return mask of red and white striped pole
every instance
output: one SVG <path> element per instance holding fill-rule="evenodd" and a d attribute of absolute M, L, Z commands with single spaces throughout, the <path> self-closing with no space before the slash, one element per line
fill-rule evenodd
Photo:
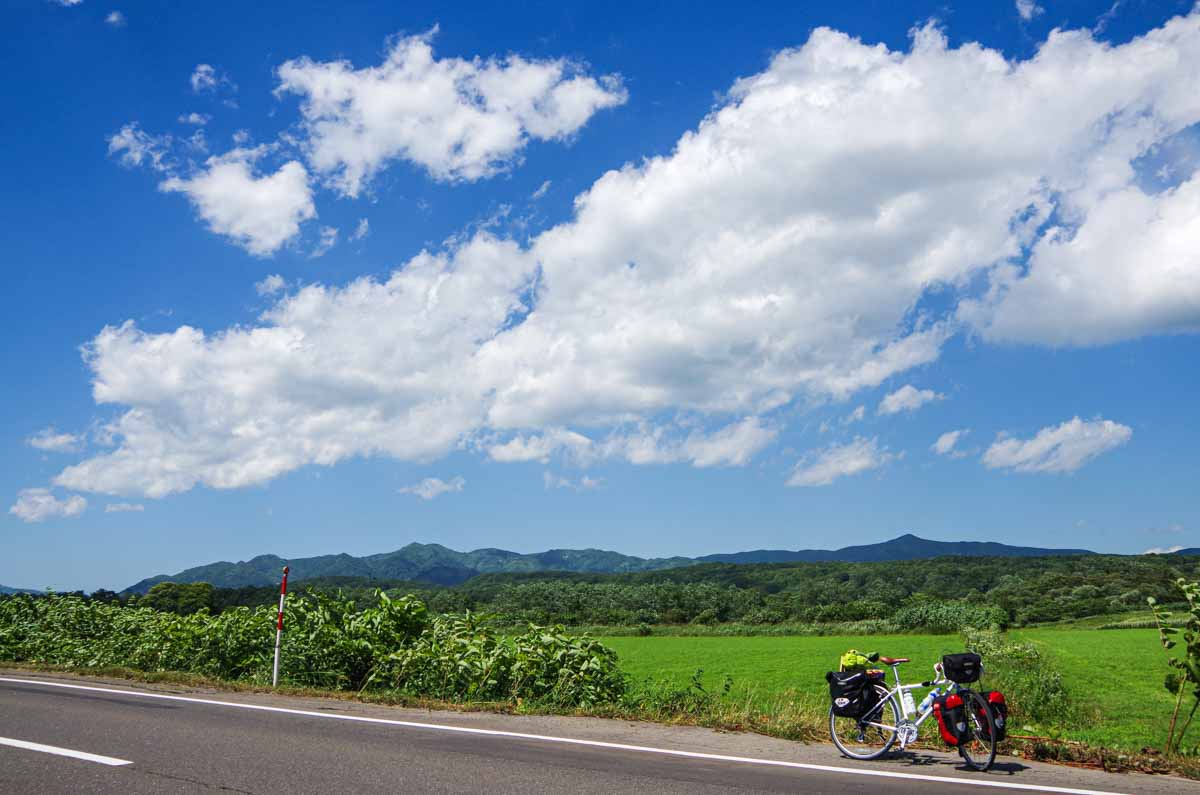
<path fill-rule="evenodd" d="M 285 565 L 283 572 L 277 621 L 277 630 L 275 642 L 272 687 L 277 686 L 279 673 L 281 638 L 283 623 L 283 617 L 285 600 L 287 588 L 287 580 L 289 568 Z"/>

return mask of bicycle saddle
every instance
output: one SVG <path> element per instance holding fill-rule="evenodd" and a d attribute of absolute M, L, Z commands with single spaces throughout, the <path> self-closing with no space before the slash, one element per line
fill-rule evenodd
<path fill-rule="evenodd" d="M 910 661 L 910 658 L 894 658 L 883 656 L 879 656 L 879 662 L 888 665 L 896 665 Z"/>

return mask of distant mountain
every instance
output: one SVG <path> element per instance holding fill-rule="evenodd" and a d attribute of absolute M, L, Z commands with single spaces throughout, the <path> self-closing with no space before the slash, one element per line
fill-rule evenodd
<path fill-rule="evenodd" d="M 890 541 L 835 550 L 763 550 L 688 558 L 680 557 L 646 559 L 603 550 L 589 549 L 578 550 L 558 549 L 528 555 L 489 547 L 463 553 L 435 544 L 411 544 L 393 552 L 359 557 L 343 554 L 291 559 L 266 554 L 238 563 L 218 562 L 185 570 L 174 575 L 159 575 L 142 580 L 126 589 L 124 593 L 144 593 L 159 582 L 208 582 L 217 587 L 265 586 L 278 583 L 282 566 L 289 565 L 292 582 L 321 577 L 355 577 L 372 580 L 407 580 L 453 586 L 480 574 L 555 571 L 594 573 L 623 573 L 658 570 L 707 563 L 760 563 L 837 561 L 858 562 L 923 559 L 950 555 L 1013 557 L 1094 554 L 1086 550 L 1019 547 L 992 542 L 937 542 L 907 534 Z"/>
<path fill-rule="evenodd" d="M 1170 554 L 1181 555 L 1189 555 L 1193 556 L 1200 555 L 1200 548 L 1194 547 L 1192 548 L 1185 548 L 1176 550 Z"/>
<path fill-rule="evenodd" d="M 736 553 L 708 555 L 696 558 L 696 562 L 749 563 L 820 562 L 869 562 L 924 559 L 946 556 L 1034 557 L 1038 556 L 1095 554 L 1086 549 L 1053 549 L 1013 546 L 995 542 L 943 542 L 924 539 L 912 534 L 906 534 L 894 539 L 876 544 L 846 547 L 836 550 L 760 550 Z"/>
<path fill-rule="evenodd" d="M 33 589 L 17 588 L 1 585 L 0 586 L 0 595 L 8 595 L 22 593 L 39 593 L 41 592 Z"/>

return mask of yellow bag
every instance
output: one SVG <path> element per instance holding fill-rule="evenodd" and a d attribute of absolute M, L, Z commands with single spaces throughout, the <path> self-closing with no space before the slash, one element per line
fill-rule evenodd
<path fill-rule="evenodd" d="M 848 672 L 867 671 L 872 661 L 871 657 L 875 657 L 874 653 L 869 655 L 854 649 L 850 649 L 840 657 L 840 665 L 839 670 L 843 672 Z"/>

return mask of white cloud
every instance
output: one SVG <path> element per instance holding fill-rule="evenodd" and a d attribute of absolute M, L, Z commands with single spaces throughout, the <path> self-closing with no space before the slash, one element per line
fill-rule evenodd
<path fill-rule="evenodd" d="M 749 417 L 742 421 L 725 427 L 711 434 L 698 433 L 690 435 L 681 445 L 682 457 L 696 467 L 701 468 L 716 466 L 745 466 L 758 453 L 776 438 L 779 430 L 764 425 L 758 417 Z"/>
<path fill-rule="evenodd" d="M 562 428 L 551 428 L 542 433 L 528 436 L 516 436 L 506 442 L 489 446 L 488 453 L 493 460 L 501 462 L 521 462 L 538 461 L 546 464 L 555 453 L 563 452 L 579 461 L 586 461 L 594 459 L 593 441 L 584 435 Z"/>
<path fill-rule="evenodd" d="M 225 236 L 255 256 L 269 256 L 299 233 L 299 224 L 317 216 L 306 168 L 297 161 L 288 161 L 273 174 L 256 177 L 254 163 L 265 152 L 261 149 L 235 149 L 223 155 L 209 158 L 204 169 L 189 178 L 171 177 L 160 184 L 160 191 L 181 192 L 188 196 L 199 214 L 213 232 Z"/>
<path fill-rule="evenodd" d="M 543 197 L 549 190 L 552 184 L 551 180 L 545 180 L 531 195 L 531 200 L 537 200 Z"/>
<path fill-rule="evenodd" d="M 709 433 L 693 430 L 684 436 L 679 434 L 677 429 L 643 423 L 634 431 L 616 431 L 599 443 L 579 433 L 562 428 L 552 428 L 540 434 L 525 436 L 519 435 L 502 444 L 494 444 L 488 450 L 494 460 L 505 462 L 534 461 L 545 463 L 557 454 L 580 466 L 602 459 L 622 459 L 637 464 L 661 464 L 687 462 L 698 468 L 717 466 L 744 466 L 777 436 L 778 429 L 765 425 L 758 417 L 749 417 Z"/>
<path fill-rule="evenodd" d="M 285 289 L 286 285 L 285 281 L 281 275 L 277 274 L 270 274 L 255 285 L 256 292 L 261 296 L 273 295 Z"/>
<path fill-rule="evenodd" d="M 1146 555 L 1153 554 L 1172 554 L 1185 548 L 1181 544 L 1168 547 L 1153 547 L 1146 550 L 1142 553 Z"/>
<path fill-rule="evenodd" d="M 153 136 L 143 131 L 137 123 L 133 122 L 126 125 L 107 139 L 109 156 L 118 155 L 120 163 L 128 168 L 146 165 L 157 171 L 165 171 L 167 167 L 167 160 L 172 139 L 168 136 Z"/>
<path fill-rule="evenodd" d="M 203 114 L 196 112 L 189 113 L 180 115 L 177 120 L 179 123 L 200 126 L 205 126 L 211 119 L 211 115 Z"/>
<path fill-rule="evenodd" d="M 1033 0 L 1015 0 L 1016 9 L 1020 17 L 1024 21 L 1031 21 L 1034 17 L 1043 13 L 1044 9 Z"/>
<path fill-rule="evenodd" d="M 864 419 L 866 410 L 864 405 L 859 405 L 843 419 L 842 424 L 847 425 L 861 421 Z"/>
<path fill-rule="evenodd" d="M 185 326 L 167 334 L 146 334 L 129 324 L 102 330 L 87 351 L 98 402 L 120 407 L 116 450 L 66 469 L 58 480 L 74 488 L 161 496 L 202 483 L 218 488 L 258 483 L 297 467 L 371 454 L 424 462 L 472 442 L 509 461 L 584 454 L 639 462 L 704 461 L 704 440 L 748 417 L 790 416 L 780 408 L 845 398 L 938 358 L 942 344 L 962 327 L 1000 330 L 1005 296 L 1040 272 L 1037 253 L 1028 274 L 1003 281 L 1048 220 L 1075 225 L 1085 239 L 1095 210 L 1137 188 L 1131 161 L 1200 117 L 1200 16 L 1195 13 L 1120 46 L 1097 42 L 1085 31 L 1054 31 L 1029 60 L 1014 60 L 975 44 L 951 48 L 936 27 L 922 27 L 904 52 L 818 28 L 800 48 L 781 51 L 762 73 L 737 81 L 723 102 L 665 154 L 607 172 L 575 200 L 573 217 L 522 245 L 483 231 L 441 253 L 420 253 L 382 282 L 364 278 L 339 287 L 312 286 L 281 299 L 260 321 L 208 334 Z M 1123 310 L 1135 312 L 1116 336 L 1186 328 L 1200 309 L 1154 288 L 1080 321 L 1081 328 L 1108 328 Z M 328 94 L 306 94 L 306 103 L 354 102 L 368 77 L 390 96 L 388 76 L 429 48 L 420 39 L 403 42 L 376 71 L 293 61 L 296 73 L 331 81 Z M 1112 260 L 1070 271 L 1082 294 L 1125 291 L 1145 262 Z M 323 171 L 348 190 L 391 157 L 416 157 L 388 146 L 343 162 L 331 154 Z M 1191 223 L 1184 212 L 1146 230 L 1144 216 L 1098 215 L 1134 240 Z M 951 304 L 971 295 L 961 312 L 914 311 L 932 291 Z M 1185 247 L 1174 265 L 1185 297 L 1194 267 Z M 981 296 L 971 286 L 982 280 L 1013 286 Z M 466 64 L 475 78 L 510 62 Z M 1184 185 L 1153 197 L 1154 202 L 1181 201 Z M 438 76 L 450 61 L 427 57 L 426 67 Z M 331 110 L 329 134 L 345 119 Z M 312 137 L 314 164 L 325 138 Z M 1053 341 L 1039 331 L 1029 341 Z"/>
<path fill-rule="evenodd" d="M 838 478 L 854 475 L 881 467 L 898 456 L 880 447 L 876 438 L 856 437 L 853 441 L 843 445 L 832 445 L 798 463 L 786 485 L 791 486 L 820 486 L 829 485 Z"/>
<path fill-rule="evenodd" d="M 416 484 L 401 488 L 399 492 L 415 495 L 426 501 L 431 500 L 445 493 L 462 492 L 466 483 L 465 479 L 460 476 L 456 476 L 449 481 L 445 481 L 432 477 L 426 478 Z"/>
<path fill-rule="evenodd" d="M 145 509 L 144 505 L 139 503 L 110 503 L 105 506 L 105 513 L 136 512 L 143 512 Z"/>
<path fill-rule="evenodd" d="M 985 339 L 1073 346 L 1102 344 L 1157 333 L 1182 333 L 1200 331 L 1200 177 L 1194 176 L 1178 186 L 1152 196 L 1131 185 L 1110 191 L 1091 205 L 1085 221 L 1072 231 L 1057 227 L 1046 232 L 1034 246 L 1026 274 L 1014 266 L 1000 269 L 994 273 L 991 291 L 983 300 L 964 302 L 960 315 L 981 330 Z"/>
<path fill-rule="evenodd" d="M 87 500 L 80 495 L 72 495 L 64 500 L 59 500 L 46 488 L 30 488 L 19 491 L 16 503 L 9 508 L 9 513 L 28 523 L 37 523 L 48 519 L 73 517 L 82 513 L 87 508 Z"/>
<path fill-rule="evenodd" d="M 1084 421 L 1076 417 L 1059 425 L 1043 428 L 1031 439 L 1025 440 L 1001 437 L 988 448 L 982 459 L 986 467 L 994 469 L 1005 469 L 1033 473 L 1054 473 L 1073 472 L 1100 455 L 1124 444 L 1132 437 L 1132 429 L 1127 426 L 1107 420 Z"/>
<path fill-rule="evenodd" d="M 51 0 L 54 2 L 65 7 L 71 7 L 79 5 L 84 1 L 82 0 Z"/>
<path fill-rule="evenodd" d="M 320 230 L 320 238 L 317 244 L 309 254 L 309 258 L 318 258 L 324 255 L 336 245 L 339 235 L 339 231 L 336 227 L 324 226 Z"/>
<path fill-rule="evenodd" d="M 481 426 L 486 395 L 470 365 L 480 340 L 489 338 L 520 305 L 530 271 L 517 244 L 479 236 L 450 254 L 420 254 L 382 283 L 365 277 L 338 289 L 313 284 L 279 298 L 258 325 L 238 326 L 211 335 L 187 326 L 162 334 L 145 333 L 131 323 L 105 328 L 86 349 L 86 360 L 93 373 L 93 394 L 99 403 L 126 407 L 111 424 L 118 448 L 65 469 L 56 480 L 88 491 L 160 497 L 204 484 L 217 489 L 261 483 L 306 464 L 332 465 L 348 457 L 377 455 L 418 462 L 440 458 Z"/>
<path fill-rule="evenodd" d="M 349 239 L 352 241 L 359 241 L 366 238 L 369 234 L 370 230 L 369 220 L 366 218 L 361 218 L 358 223 L 354 232 Z"/>
<path fill-rule="evenodd" d="M 969 429 L 960 429 L 946 432 L 940 435 L 931 447 L 933 451 L 942 456 L 962 457 L 962 453 L 956 452 L 956 445 L 961 438 L 969 433 Z"/>
<path fill-rule="evenodd" d="M 48 427 L 35 434 L 26 441 L 29 445 L 39 450 L 55 452 L 76 452 L 82 447 L 83 439 L 81 435 L 59 432 L 54 427 Z"/>
<path fill-rule="evenodd" d="M 876 413 L 883 415 L 890 415 L 902 412 L 911 412 L 916 410 L 927 403 L 944 399 L 946 396 L 929 389 L 919 390 L 911 385 L 906 385 L 886 395 L 880 403 Z"/>
<path fill-rule="evenodd" d="M 434 32 L 397 39 L 380 66 L 356 69 L 347 61 L 317 62 L 303 57 L 280 65 L 278 93 L 299 93 L 311 166 L 345 195 L 356 196 L 373 175 L 393 159 L 404 159 L 425 168 L 434 179 L 449 181 L 480 179 L 508 169 L 531 139 L 562 140 L 581 128 L 596 111 L 624 103 L 626 96 L 618 77 L 593 78 L 584 74 L 581 67 L 566 60 L 527 60 L 513 54 L 503 59 L 434 58 L 431 43 Z"/>
<path fill-rule="evenodd" d="M 124 14 L 120 10 L 115 10 L 110 12 L 105 18 L 105 22 L 112 27 L 117 28 L 123 27 L 127 24 L 127 20 Z"/>
<path fill-rule="evenodd" d="M 545 489 L 569 489 L 575 491 L 589 491 L 598 488 L 603 484 L 601 479 L 591 477 L 585 473 L 577 479 L 553 474 L 548 471 L 543 473 L 543 481 Z"/>
<path fill-rule="evenodd" d="M 222 89 L 227 89 L 231 91 L 237 91 L 237 86 L 225 74 L 209 64 L 201 63 L 196 66 L 189 79 L 193 93 L 212 93 Z"/>

